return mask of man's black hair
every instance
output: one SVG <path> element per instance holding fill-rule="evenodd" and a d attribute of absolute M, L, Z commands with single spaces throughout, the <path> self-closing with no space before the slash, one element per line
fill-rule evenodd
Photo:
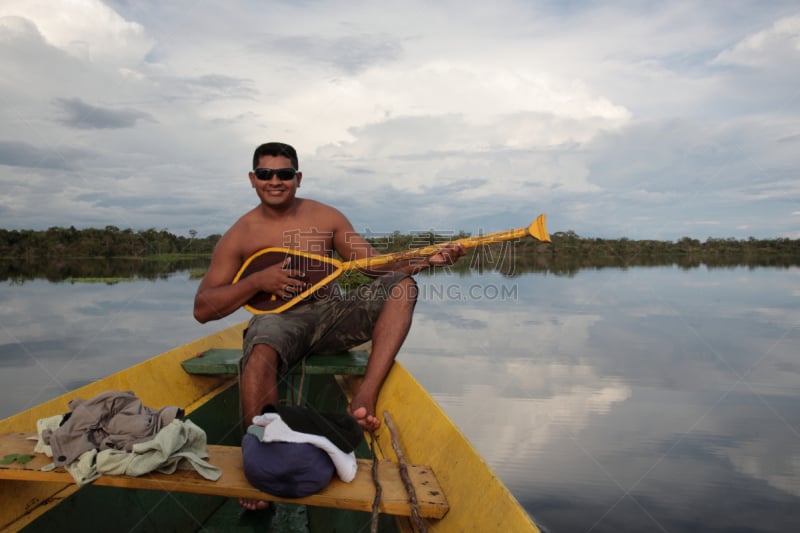
<path fill-rule="evenodd" d="M 290 159 L 292 165 L 295 170 L 299 170 L 299 166 L 298 157 L 295 149 L 290 145 L 278 142 L 270 142 L 261 145 L 255 150 L 253 158 L 253 169 L 256 169 L 262 156 L 284 156 Z"/>

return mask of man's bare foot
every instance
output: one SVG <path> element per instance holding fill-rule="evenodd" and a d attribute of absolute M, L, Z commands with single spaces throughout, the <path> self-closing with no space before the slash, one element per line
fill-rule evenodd
<path fill-rule="evenodd" d="M 366 406 L 356 404 L 357 400 L 355 398 L 347 409 L 348 414 L 354 418 L 364 431 L 375 431 L 380 427 L 381 423 L 379 419 L 370 413 L 369 412 Z"/>
<path fill-rule="evenodd" d="M 244 509 L 248 511 L 259 511 L 265 509 L 269 506 L 269 502 L 265 501 L 240 498 L 239 505 Z"/>

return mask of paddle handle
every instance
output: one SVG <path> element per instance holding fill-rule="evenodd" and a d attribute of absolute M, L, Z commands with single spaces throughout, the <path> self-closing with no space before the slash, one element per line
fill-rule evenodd
<path fill-rule="evenodd" d="M 438 244 L 382 255 L 374 256 L 346 262 L 342 266 L 342 270 L 365 269 L 411 259 L 428 257 L 440 252 L 443 246 L 449 244 L 460 244 L 466 248 L 470 248 L 485 245 L 531 236 L 542 242 L 551 242 L 550 238 L 545 225 L 546 215 L 541 213 L 528 227 L 507 230 L 484 235 L 468 237 L 445 243 Z"/>

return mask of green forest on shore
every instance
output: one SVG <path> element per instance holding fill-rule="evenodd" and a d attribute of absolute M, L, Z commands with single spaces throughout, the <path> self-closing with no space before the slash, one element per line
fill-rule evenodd
<path fill-rule="evenodd" d="M 84 229 L 53 227 L 46 230 L 0 230 L 0 280 L 22 281 L 26 279 L 45 278 L 55 281 L 95 278 L 99 280 L 158 277 L 177 270 L 189 269 L 199 277 L 204 272 L 211 254 L 221 235 L 217 234 L 199 238 L 194 230 L 188 237 L 176 235 L 165 229 L 131 230 L 108 225 L 102 229 Z M 584 238 L 572 231 L 552 233 L 552 243 L 543 243 L 529 238 L 472 249 L 467 258 L 453 267 L 454 271 L 493 269 L 510 276 L 526 271 L 546 271 L 556 274 L 571 274 L 583 268 L 594 268 L 672 265 L 689 268 L 705 265 L 709 267 L 752 266 L 788 267 L 800 265 L 800 239 L 779 238 L 771 239 L 723 239 L 710 237 L 704 241 L 687 237 L 674 241 Z M 455 240 L 469 236 L 465 233 L 445 235 L 422 232 L 407 234 L 396 233 L 366 236 L 380 252 L 386 253 Z"/>

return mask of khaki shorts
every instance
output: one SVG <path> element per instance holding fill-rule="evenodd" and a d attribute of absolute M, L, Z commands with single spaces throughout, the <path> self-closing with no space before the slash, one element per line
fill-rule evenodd
<path fill-rule="evenodd" d="M 371 339 L 372 331 L 385 302 L 390 298 L 391 289 L 409 274 L 397 272 L 391 272 L 377 278 L 373 282 L 356 288 L 343 294 L 335 290 L 334 295 L 326 299 L 298 305 L 278 314 L 255 314 L 244 331 L 242 360 L 239 367 L 243 370 L 255 344 L 266 344 L 275 349 L 281 360 L 283 373 L 312 353 L 338 353 L 350 349 Z M 416 283 L 412 283 L 409 290 L 417 290 Z"/>

